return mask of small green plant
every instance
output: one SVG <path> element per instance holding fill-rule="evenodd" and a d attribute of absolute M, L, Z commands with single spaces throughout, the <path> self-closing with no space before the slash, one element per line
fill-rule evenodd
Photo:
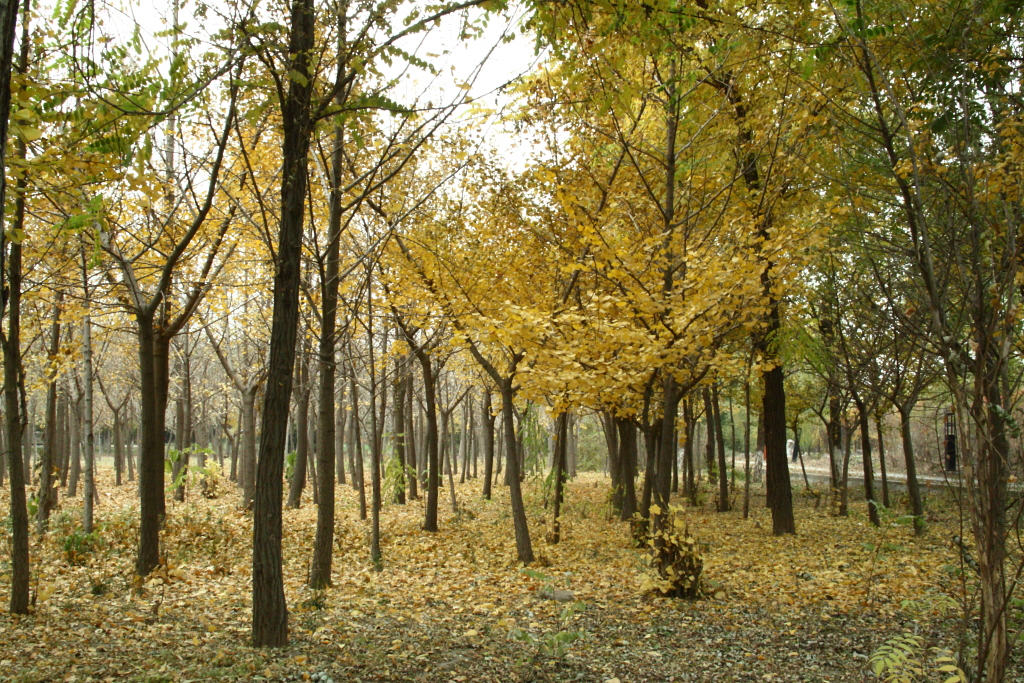
<path fill-rule="evenodd" d="M 914 683 L 918 681 L 940 680 L 944 683 L 966 683 L 967 677 L 963 670 L 958 666 L 951 652 L 942 648 L 925 648 L 925 641 L 923 637 L 910 633 L 903 633 L 887 641 L 873 652 L 869 660 L 870 667 L 875 676 L 889 683 Z M 932 654 L 929 658 L 924 658 L 926 653 Z"/>
<path fill-rule="evenodd" d="M 575 601 L 565 605 L 560 611 L 557 628 L 546 630 L 538 634 L 518 627 L 511 630 L 510 637 L 515 640 L 526 643 L 536 648 L 537 654 L 560 660 L 570 651 L 571 645 L 583 636 L 582 631 L 571 628 L 575 615 L 586 608 L 586 604 L 580 601 Z"/>
<path fill-rule="evenodd" d="M 72 531 L 63 537 L 61 545 L 65 559 L 70 565 L 81 566 L 87 563 L 90 556 L 102 547 L 102 540 L 97 530 L 87 534 L 77 529 Z"/>
<path fill-rule="evenodd" d="M 291 481 L 294 473 L 297 456 L 297 451 L 294 450 L 287 453 L 285 459 L 285 477 L 286 481 Z"/>
<path fill-rule="evenodd" d="M 383 475 L 383 494 L 386 500 L 396 500 L 400 491 L 404 491 L 407 486 L 407 482 L 410 478 L 415 477 L 415 473 L 411 467 L 403 466 L 397 456 L 392 456 L 385 461 Z"/>
<path fill-rule="evenodd" d="M 205 466 L 193 469 L 193 474 L 198 480 L 198 484 L 201 495 L 207 499 L 214 499 L 219 497 L 223 492 L 223 485 L 222 470 L 218 463 L 212 460 L 207 460 Z"/>
<path fill-rule="evenodd" d="M 868 662 L 875 676 L 890 683 L 911 683 L 917 681 L 941 680 L 945 683 L 967 682 L 968 678 L 949 649 L 938 647 L 927 647 L 927 642 L 922 636 L 909 632 L 905 632 L 888 640 L 874 651 Z M 959 606 L 955 599 L 944 593 L 931 591 L 917 599 L 904 600 L 900 607 L 916 618 L 941 617 L 954 612 Z"/>

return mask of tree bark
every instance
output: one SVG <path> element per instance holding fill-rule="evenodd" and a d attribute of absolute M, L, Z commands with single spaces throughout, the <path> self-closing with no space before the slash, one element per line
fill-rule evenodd
<path fill-rule="evenodd" d="M 6 256 L 6 263 L 2 269 L 2 304 L 7 307 L 8 324 L 6 335 L 0 334 L 4 360 L 4 399 L 6 426 L 6 453 L 10 490 L 11 550 L 11 575 L 10 612 L 24 615 L 29 610 L 29 585 L 30 571 L 28 517 L 22 449 L 23 423 L 20 393 L 24 388 L 21 363 L 20 330 L 22 274 L 22 250 L 20 242 L 7 243 L 5 225 L 0 229 L 0 256 Z M 5 171 L 8 166 L 6 148 L 8 117 L 11 99 L 10 80 L 13 64 L 13 49 L 18 7 L 17 0 L 4 0 L 0 7 L 0 157 Z M 25 215 L 24 180 L 20 180 L 15 202 L 14 228 L 23 228 Z M 28 54 L 28 0 L 25 1 L 19 72 L 26 70 Z M 0 173 L 0 207 L 4 206 L 6 187 L 5 173 Z M 18 156 L 24 159 L 24 146 L 19 144 Z"/>
<path fill-rule="evenodd" d="M 406 501 L 406 419 L 405 412 L 406 404 L 405 391 L 407 386 L 405 366 L 412 360 L 407 356 L 399 360 L 394 380 L 394 400 L 392 416 L 392 430 L 394 441 L 394 450 L 398 468 L 398 479 L 393 502 L 404 505 Z"/>
<path fill-rule="evenodd" d="M 555 439 L 553 460 L 554 492 L 552 530 L 550 539 L 553 544 L 557 544 L 560 540 L 560 517 L 563 498 L 568 435 L 568 413 L 564 412 L 557 416 L 555 427 Z"/>
<path fill-rule="evenodd" d="M 281 216 L 274 282 L 274 300 L 267 384 L 263 408 L 254 515 L 253 556 L 253 644 L 258 647 L 286 645 L 288 640 L 287 609 L 284 597 L 281 554 L 282 482 L 286 421 L 289 405 L 298 321 L 298 299 L 301 239 L 307 178 L 307 155 L 310 142 L 312 69 L 310 63 L 314 39 L 314 4 L 312 0 L 292 0 L 289 45 L 288 92 L 282 105 L 283 123 Z"/>
<path fill-rule="evenodd" d="M 514 393 L 511 379 L 507 379 L 499 384 L 502 401 L 502 414 L 504 429 L 504 440 L 507 456 L 506 470 L 508 474 L 513 523 L 518 560 L 525 564 L 533 563 L 534 558 L 521 490 L 520 463 L 516 455 L 516 440 L 514 410 Z"/>
<path fill-rule="evenodd" d="M 891 507 L 887 474 L 887 465 L 885 461 L 885 453 L 883 437 L 882 418 L 880 414 L 875 414 L 875 423 L 878 446 L 880 472 L 882 488 L 882 505 L 887 508 Z"/>
<path fill-rule="evenodd" d="M 309 455 L 309 441 L 308 437 L 309 419 L 309 399 L 310 395 L 308 361 L 308 355 L 303 343 L 303 351 L 296 366 L 297 373 L 295 394 L 296 414 L 296 432 L 297 440 L 295 457 L 286 505 L 290 509 L 296 509 L 300 507 L 302 494 L 307 478 L 307 466 Z"/>
<path fill-rule="evenodd" d="M 417 435 L 414 426 L 414 376 L 410 358 L 405 371 L 405 419 L 404 430 L 408 464 L 408 475 L 409 499 L 414 500 L 419 498 L 420 464 L 422 457 L 417 446 Z"/>
<path fill-rule="evenodd" d="M 619 478 L 622 488 L 622 494 L 620 511 L 620 520 L 629 521 L 637 511 L 637 501 L 635 489 L 635 481 L 638 455 L 636 426 L 632 419 L 620 417 L 615 419 L 618 435 L 618 444 L 620 473 Z"/>
<path fill-rule="evenodd" d="M 82 514 L 83 530 L 85 534 L 93 533 L 94 503 L 96 498 L 94 450 L 95 444 L 93 421 L 93 376 L 91 318 L 87 310 L 82 322 L 83 378 L 83 417 L 82 424 L 84 435 L 83 510 Z M 89 306 L 89 296 L 87 292 L 85 305 Z"/>
<path fill-rule="evenodd" d="M 358 493 L 361 520 L 367 520 L 367 510 L 364 475 L 364 462 L 361 433 L 361 424 L 359 416 L 359 395 L 358 388 L 355 378 L 354 366 L 351 370 L 349 393 L 352 404 L 351 449 L 353 454 L 352 471 L 352 482 Z"/>
<path fill-rule="evenodd" d="M 869 519 L 874 526 L 880 526 L 880 519 L 877 502 L 874 497 L 873 482 L 873 472 L 870 439 L 870 428 L 867 407 L 859 396 L 854 393 L 854 401 L 857 407 L 861 438 L 863 473 L 866 503 L 868 507 Z"/>
<path fill-rule="evenodd" d="M 717 382 L 712 388 L 710 405 L 713 413 L 714 434 L 717 444 L 719 491 L 718 512 L 725 512 L 731 509 L 729 497 L 729 485 L 724 446 L 724 437 L 721 418 L 719 393 Z"/>
<path fill-rule="evenodd" d="M 425 516 L 423 528 L 427 531 L 434 532 L 438 531 L 438 522 L 437 517 L 439 485 L 439 454 L 436 388 L 435 379 L 429 354 L 421 348 L 415 348 L 414 351 L 420 363 L 424 388 L 424 406 L 426 414 L 426 440 L 427 462 L 426 503 Z"/>
<path fill-rule="evenodd" d="M 907 485 L 911 508 L 911 512 L 914 517 L 914 529 L 915 535 L 921 535 L 924 530 L 924 517 L 923 502 L 917 477 L 916 466 L 910 422 L 911 406 L 910 404 L 896 406 L 900 416 L 901 437 L 903 446 Z"/>
<path fill-rule="evenodd" d="M 57 383 L 54 368 L 60 348 L 60 308 L 64 293 L 58 289 L 52 317 L 50 343 L 48 355 L 49 365 L 47 372 L 49 379 L 47 383 L 46 420 L 43 448 L 40 466 L 39 488 L 37 514 L 37 527 L 40 535 L 46 530 L 51 512 L 57 505 L 57 492 L 56 481 L 59 476 L 58 436 L 57 421 Z"/>
<path fill-rule="evenodd" d="M 484 467 L 483 490 L 482 495 L 485 500 L 490 500 L 492 493 L 492 482 L 494 466 L 495 448 L 495 418 L 491 410 L 491 392 L 486 388 L 483 392 L 482 411 L 482 418 L 484 457 Z"/>

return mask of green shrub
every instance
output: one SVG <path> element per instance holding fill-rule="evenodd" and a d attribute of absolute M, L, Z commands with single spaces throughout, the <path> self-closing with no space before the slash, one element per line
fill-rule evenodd
<path fill-rule="evenodd" d="M 79 566 L 85 565 L 93 554 L 102 547 L 102 540 L 97 530 L 86 534 L 80 530 L 74 530 L 62 538 L 61 545 L 65 559 L 69 564 Z"/>

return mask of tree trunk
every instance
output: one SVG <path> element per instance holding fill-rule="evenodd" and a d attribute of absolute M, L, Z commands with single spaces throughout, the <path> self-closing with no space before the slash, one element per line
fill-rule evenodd
<path fill-rule="evenodd" d="M 724 437 L 721 419 L 718 384 L 713 385 L 710 405 L 713 413 L 714 435 L 717 442 L 718 471 L 719 479 L 719 491 L 718 512 L 725 512 L 730 510 L 729 491 L 729 485 L 724 446 Z"/>
<path fill-rule="evenodd" d="M 95 452 L 93 420 L 93 372 L 91 326 L 91 319 L 87 310 L 82 322 L 83 380 L 83 418 L 82 422 L 84 441 L 83 511 L 82 516 L 84 534 L 92 533 L 94 513 L 93 507 L 96 496 L 95 479 Z M 89 296 L 86 292 L 86 305 L 89 305 Z"/>
<path fill-rule="evenodd" d="M 137 576 L 144 577 L 159 564 L 159 531 L 165 515 L 164 485 L 164 449 L 165 429 L 164 412 L 166 407 L 169 352 L 169 341 L 155 335 L 152 318 L 136 310 L 137 334 L 140 374 L 140 456 L 139 471 L 140 517 L 139 544 L 135 568 Z"/>
<path fill-rule="evenodd" d="M 384 419 L 384 407 L 386 403 L 386 383 L 378 384 L 377 380 L 374 347 L 372 285 L 372 273 L 370 268 L 367 268 L 367 290 L 366 297 L 367 313 L 366 317 L 367 343 L 369 354 L 370 402 L 369 406 L 371 446 L 371 522 L 370 545 L 371 562 L 377 571 L 382 570 L 382 556 L 380 544 L 380 512 L 382 501 L 381 486 L 382 435 Z M 381 400 L 381 414 L 379 420 L 375 409 L 379 385 Z"/>
<path fill-rule="evenodd" d="M 657 450 L 660 439 L 660 430 L 662 426 L 659 421 L 653 424 L 649 424 L 644 427 L 645 467 L 642 494 L 639 510 L 641 518 L 649 523 L 650 519 L 650 508 L 656 476 Z"/>
<path fill-rule="evenodd" d="M 516 455 L 516 440 L 514 410 L 514 395 L 511 379 L 507 379 L 499 386 L 502 398 L 502 414 L 504 430 L 504 440 L 507 456 L 506 468 L 508 475 L 512 513 L 518 560 L 525 564 L 533 563 L 534 558 L 521 490 L 520 471 L 520 463 Z"/>
<path fill-rule="evenodd" d="M 557 416 L 555 427 L 555 439 L 553 460 L 554 490 L 552 530 L 550 537 L 551 543 L 556 544 L 560 541 L 560 516 L 563 496 L 568 435 L 568 413 L 563 412 Z"/>
<path fill-rule="evenodd" d="M 57 505 L 57 491 L 56 482 L 59 476 L 59 447 L 57 421 L 58 417 L 57 406 L 57 381 L 53 374 L 56 369 L 52 366 L 56 362 L 60 347 L 60 306 L 63 299 L 63 292 L 58 289 L 53 310 L 48 358 L 50 366 L 47 370 L 48 375 L 46 409 L 46 424 L 44 434 L 43 452 L 41 457 L 37 514 L 37 525 L 40 535 L 46 530 L 51 512 Z"/>
<path fill-rule="evenodd" d="M 123 477 L 125 465 L 124 431 L 123 420 L 120 409 L 113 411 L 113 434 L 112 434 L 114 453 L 115 477 L 115 486 L 121 486 L 123 483 Z"/>
<path fill-rule="evenodd" d="M 345 404 L 344 382 L 336 380 L 338 387 L 337 406 L 336 404 L 334 423 L 336 471 L 338 484 L 342 485 L 346 485 L 345 456 L 345 448 L 344 448 L 348 417 Z"/>
<path fill-rule="evenodd" d="M 481 422 L 483 430 L 484 468 L 483 490 L 482 495 L 485 500 L 491 500 L 495 450 L 495 417 L 491 411 L 491 392 L 485 388 L 483 395 Z"/>
<path fill-rule="evenodd" d="M 669 374 L 664 377 L 662 385 L 662 423 L 658 453 L 658 460 L 655 467 L 656 481 L 654 489 L 654 502 L 657 506 L 657 512 L 652 515 L 652 530 L 659 531 L 665 529 L 669 519 L 668 515 L 670 495 L 672 460 L 676 455 L 676 449 L 674 441 L 676 416 L 680 399 L 675 379 Z"/>
<path fill-rule="evenodd" d="M 875 414 L 875 423 L 878 446 L 880 471 L 882 488 L 882 503 L 885 508 L 891 507 L 888 482 L 887 477 L 887 465 L 885 461 L 885 453 L 883 435 L 882 416 L 879 414 Z"/>
<path fill-rule="evenodd" d="M 849 508 L 849 490 L 848 486 L 849 464 L 851 456 L 852 446 L 852 426 L 842 425 L 841 431 L 842 439 L 842 454 L 839 499 L 839 516 L 847 516 Z"/>
<path fill-rule="evenodd" d="M 683 476 L 685 493 L 689 500 L 691 505 L 697 506 L 697 492 L 695 453 L 694 441 L 695 423 L 693 415 L 692 404 L 688 397 L 683 402 L 683 410 L 685 437 L 683 462 L 684 466 Z"/>
<path fill-rule="evenodd" d="M 751 401 L 750 392 L 750 383 L 748 377 L 744 384 L 745 406 L 744 445 L 744 473 L 745 471 L 744 486 L 743 519 L 749 519 L 750 497 L 750 487 L 751 469 L 750 465 L 751 453 L 750 447 L 751 443 L 750 406 Z"/>
<path fill-rule="evenodd" d="M 900 425 L 906 471 L 907 488 L 911 506 L 911 512 L 914 517 L 914 529 L 915 535 L 921 535 L 924 530 L 924 517 L 923 502 L 918 482 L 911 430 L 910 418 L 912 403 L 897 406 L 900 417 Z"/>
<path fill-rule="evenodd" d="M 701 392 L 704 405 L 705 418 L 704 422 L 705 428 L 705 466 L 707 470 L 709 485 L 713 486 L 716 482 L 717 476 L 716 443 L 715 436 L 714 414 L 712 409 L 709 389 L 706 386 Z"/>
<path fill-rule="evenodd" d="M 631 419 L 620 417 L 615 420 L 618 433 L 618 443 L 620 472 L 619 477 L 622 487 L 622 493 L 620 513 L 620 520 L 629 521 L 637 511 L 637 502 L 635 488 L 635 481 L 638 455 L 636 425 Z"/>
<path fill-rule="evenodd" d="M 311 60 L 314 41 L 314 0 L 292 0 L 287 72 L 288 91 L 282 106 L 283 121 L 281 215 L 274 283 L 274 300 L 269 361 L 263 412 L 254 510 L 252 643 L 257 647 L 286 645 L 288 640 L 287 609 L 284 596 L 281 553 L 282 483 L 286 420 L 282 418 L 288 414 L 298 321 L 298 299 L 301 240 L 307 179 L 307 159 L 311 128 Z"/>
<path fill-rule="evenodd" d="M 29 546 L 28 517 L 22 447 L 24 425 L 20 401 L 20 391 L 24 389 L 24 379 L 21 373 L 20 325 L 22 276 L 22 248 L 20 242 L 6 243 L 6 235 L 0 238 L 0 255 L 7 256 L 4 270 L 3 293 L 7 307 L 8 325 L 5 336 L 0 333 L 4 359 L 4 398 L 5 404 L 7 460 L 10 489 L 11 551 L 11 577 L 10 612 L 17 614 L 27 614 L 29 607 Z M 13 45 L 18 7 L 16 0 L 5 0 L 5 4 L 0 5 L 0 97 L 0 156 L 6 169 L 8 165 L 5 152 L 8 115 L 10 107 L 10 77 L 13 61 Z M 24 182 L 22 178 L 15 199 L 14 230 L 23 230 L 25 213 Z M 28 51 L 27 26 L 28 7 L 26 2 L 25 23 L 23 29 L 20 71 L 24 71 Z M 6 181 L 0 177 L 0 206 L 3 206 Z M 24 159 L 24 145 L 18 142 L 18 156 Z"/>
<path fill-rule="evenodd" d="M 406 366 L 405 383 L 405 419 L 404 428 L 408 465 L 408 475 L 409 499 L 414 500 L 419 498 L 419 479 L 420 463 L 422 459 L 421 452 L 417 447 L 417 436 L 414 426 L 414 377 L 410 359 Z"/>
<path fill-rule="evenodd" d="M 880 520 L 877 503 L 874 497 L 873 484 L 873 473 L 870 440 L 870 429 L 867 409 L 860 397 L 855 394 L 853 398 L 858 410 L 858 415 L 861 437 L 864 485 L 866 502 L 868 507 L 869 519 L 874 526 L 880 526 Z"/>
<path fill-rule="evenodd" d="M 785 398 L 782 367 L 778 364 L 763 373 L 764 391 L 762 410 L 764 418 L 765 444 L 767 461 L 766 476 L 770 509 L 772 513 L 774 535 L 796 533 L 786 449 Z M 778 315 L 776 302 L 773 316 L 774 320 Z M 777 319 L 772 329 L 778 329 Z"/>
<path fill-rule="evenodd" d="M 611 478 L 612 495 L 611 500 L 613 509 L 617 512 L 621 512 L 623 504 L 624 490 L 624 483 L 622 479 L 622 471 L 620 460 L 619 436 L 616 419 L 611 412 L 601 412 L 601 422 L 606 444 L 607 452 L 606 468 Z"/>
<path fill-rule="evenodd" d="M 286 506 L 290 509 L 298 509 L 301 504 L 301 498 L 307 477 L 307 466 L 309 455 L 309 441 L 308 437 L 309 423 L 309 399 L 310 395 L 308 363 L 306 349 L 303 343 L 303 352 L 296 368 L 297 372 L 295 398 L 296 408 L 296 434 L 297 438 L 296 453 Z"/>
<path fill-rule="evenodd" d="M 394 442 L 394 451 L 398 469 L 396 487 L 394 494 L 394 502 L 398 504 L 406 504 L 406 458 L 406 418 L 405 414 L 406 402 L 405 391 L 407 386 L 405 368 L 412 360 L 407 356 L 399 360 L 394 381 L 394 399 L 392 417 L 392 430 Z"/>
<path fill-rule="evenodd" d="M 358 387 L 355 380 L 355 370 L 351 368 L 349 393 L 352 404 L 352 436 L 351 449 L 353 453 L 352 474 L 352 480 L 358 494 L 361 520 L 367 520 L 367 510 L 364 475 L 364 461 L 361 434 L 361 425 L 359 415 L 359 396 Z"/>
<path fill-rule="evenodd" d="M 313 504 L 319 506 L 319 492 L 317 470 L 317 453 L 318 455 L 316 421 L 307 419 L 307 439 L 308 449 L 311 454 L 307 459 L 308 467 L 308 478 L 312 493 Z"/>
<path fill-rule="evenodd" d="M 435 533 L 438 529 L 437 512 L 438 506 L 439 472 L 439 452 L 435 377 L 433 373 L 430 357 L 425 351 L 418 348 L 415 352 L 420 363 L 424 387 L 424 400 L 427 424 L 426 429 L 427 473 L 427 501 L 423 529 Z"/>
<path fill-rule="evenodd" d="M 78 496 L 78 487 L 81 477 L 81 397 L 79 395 L 69 409 L 69 432 L 70 440 L 68 496 L 73 498 Z"/>

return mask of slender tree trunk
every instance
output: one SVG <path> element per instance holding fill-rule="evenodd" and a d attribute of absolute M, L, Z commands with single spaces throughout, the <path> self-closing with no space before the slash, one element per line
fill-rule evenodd
<path fill-rule="evenodd" d="M 866 406 L 858 396 L 854 394 L 854 401 L 857 407 L 861 438 L 864 486 L 870 522 L 875 526 L 880 526 L 880 519 L 877 503 L 874 496 L 873 483 L 873 473 L 870 440 L 870 432 L 869 419 Z"/>
<path fill-rule="evenodd" d="M 338 389 L 337 403 L 334 422 L 335 426 L 335 455 L 336 461 L 337 483 L 341 485 L 346 485 L 345 456 L 345 448 L 344 448 L 348 418 L 347 412 L 345 406 L 345 402 L 344 381 L 338 381 L 339 377 L 336 381 Z"/>
<path fill-rule="evenodd" d="M 77 396 L 69 411 L 70 458 L 68 492 L 69 497 L 78 497 L 78 487 L 81 477 L 81 430 L 82 424 L 81 397 Z"/>
<path fill-rule="evenodd" d="M 730 510 L 729 491 L 729 485 L 724 446 L 724 437 L 721 418 L 718 386 L 716 382 L 712 388 L 710 405 L 713 413 L 714 435 L 717 442 L 718 471 L 719 479 L 719 498 L 717 510 L 722 513 Z"/>
<path fill-rule="evenodd" d="M 412 360 L 407 356 L 399 360 L 394 381 L 394 396 L 392 418 L 392 429 L 394 441 L 394 448 L 398 469 L 398 480 L 394 496 L 394 503 L 401 504 L 406 504 L 406 470 L 407 466 L 406 445 L 406 418 L 405 414 L 406 402 L 405 392 L 407 385 L 405 379 L 406 372 L 405 368 Z"/>
<path fill-rule="evenodd" d="M 483 430 L 484 461 L 483 498 L 487 500 L 491 500 L 495 450 L 495 418 L 492 413 L 491 394 L 489 390 L 485 389 L 483 395 L 481 423 Z"/>
<path fill-rule="evenodd" d="M 352 368 L 349 391 L 352 408 L 352 447 L 354 462 L 353 461 L 352 479 L 358 493 L 360 509 L 360 520 L 367 520 L 367 508 L 364 477 L 364 462 L 361 435 L 361 425 L 359 415 L 359 393 L 355 378 L 354 368 Z"/>
<path fill-rule="evenodd" d="M 417 436 L 414 426 L 414 377 L 412 369 L 412 358 L 406 366 L 404 397 L 406 402 L 405 411 L 405 441 L 408 463 L 408 475 L 409 499 L 414 500 L 419 498 L 420 463 L 423 459 L 420 451 L 417 447 Z"/>
<path fill-rule="evenodd" d="M 560 516 L 563 499 L 568 433 L 568 413 L 563 412 L 557 416 L 555 427 L 554 462 L 554 493 L 552 530 L 550 539 L 553 544 L 557 544 L 560 540 Z"/>
<path fill-rule="evenodd" d="M 427 501 L 423 529 L 435 533 L 438 529 L 437 513 L 438 503 L 439 475 L 439 452 L 435 377 L 434 376 L 429 355 L 424 350 L 416 350 L 415 352 L 420 363 L 424 387 L 424 399 L 427 425 L 426 430 L 427 470 Z"/>
<path fill-rule="evenodd" d="M 638 456 L 636 426 L 632 419 L 619 417 L 615 420 L 618 433 L 618 442 L 620 473 L 619 477 L 623 488 L 620 513 L 620 520 L 629 521 L 637 511 L 637 502 L 635 488 L 635 481 Z"/>
<path fill-rule="evenodd" d="M 601 420 L 607 451 L 606 468 L 611 478 L 612 495 L 611 500 L 613 508 L 617 513 L 621 513 L 625 491 L 622 479 L 622 468 L 620 462 L 619 434 L 616 420 L 612 412 L 601 412 Z"/>
<path fill-rule="evenodd" d="M 95 477 L 95 442 L 93 423 L 93 374 L 91 324 L 91 319 L 87 310 L 82 322 L 83 380 L 83 418 L 82 425 L 84 433 L 83 514 L 82 512 L 83 532 L 88 534 L 93 532 L 94 504 L 96 496 Z M 90 305 L 88 292 L 86 298 L 86 306 Z"/>
<path fill-rule="evenodd" d="M 713 410 L 711 405 L 710 392 L 706 386 L 701 392 L 704 405 L 705 418 L 704 422 L 705 428 L 705 466 L 707 469 L 709 485 L 713 486 L 716 482 L 717 476 L 716 443 L 714 435 L 715 431 L 714 418 Z"/>
<path fill-rule="evenodd" d="M 842 449 L 841 474 L 840 478 L 839 507 L 838 516 L 847 516 L 849 508 L 849 490 L 848 486 L 849 464 L 851 456 L 852 446 L 852 426 L 841 425 Z"/>
<path fill-rule="evenodd" d="M 642 493 L 639 510 L 640 516 L 649 526 L 650 516 L 650 508 L 656 476 L 657 450 L 660 440 L 660 430 L 663 425 L 659 422 L 652 424 L 647 424 L 644 429 L 645 468 Z"/>
<path fill-rule="evenodd" d="M 887 465 L 885 459 L 885 449 L 884 449 L 882 417 L 880 414 L 875 414 L 875 423 L 878 446 L 880 471 L 882 487 L 882 505 L 887 508 L 891 507 L 889 493 L 889 489 L 887 475 Z"/>
<path fill-rule="evenodd" d="M 763 373 L 764 395 L 762 406 L 765 428 L 765 443 L 767 458 L 767 471 L 768 493 L 773 522 L 773 535 L 779 535 L 795 533 L 795 522 L 793 514 L 791 486 L 790 482 L 786 449 L 785 404 L 785 395 L 783 381 L 783 373 L 781 365 L 777 365 Z M 777 305 L 775 301 L 772 317 L 775 323 L 771 329 L 779 329 Z"/>
<path fill-rule="evenodd" d="M 533 563 L 534 558 L 522 495 L 520 477 L 520 464 L 516 454 L 516 440 L 514 410 L 514 396 L 511 379 L 507 379 L 499 386 L 502 398 L 502 414 L 504 430 L 504 440 L 507 456 L 506 469 L 508 473 L 512 514 L 516 543 L 518 560 L 525 564 Z"/>
<path fill-rule="evenodd" d="M 309 421 L 309 399 L 310 395 L 308 361 L 308 353 L 304 343 L 303 350 L 296 367 L 297 374 L 295 395 L 296 401 L 296 434 L 297 438 L 296 453 L 286 506 L 290 509 L 296 509 L 300 507 L 302 494 L 307 478 L 307 466 L 309 455 L 309 441 L 308 437 Z"/>
<path fill-rule="evenodd" d="M 689 499 L 691 505 L 697 506 L 697 492 L 695 453 L 694 437 L 695 427 L 692 405 L 690 399 L 686 397 L 683 401 L 684 428 L 685 432 L 684 457 L 684 469 L 683 476 L 685 487 L 685 494 Z"/>
<path fill-rule="evenodd" d="M 316 420 L 307 420 L 307 442 L 309 451 L 311 454 L 308 459 L 308 477 L 312 493 L 313 504 L 319 506 L 320 503 L 319 494 L 317 466 L 317 457 L 318 453 L 317 440 Z"/>
<path fill-rule="evenodd" d="M 60 486 L 67 488 L 70 461 L 69 414 L 69 399 L 67 395 L 66 386 L 58 392 L 57 421 L 57 447 L 55 454 L 60 476 Z"/>
<path fill-rule="evenodd" d="M 369 352 L 370 399 L 371 464 L 371 522 L 370 545 L 371 562 L 377 571 L 382 570 L 382 554 L 380 544 L 380 511 L 382 502 L 381 489 L 381 472 L 383 415 L 386 398 L 386 383 L 378 385 L 377 380 L 374 346 L 373 321 L 372 273 L 368 266 L 367 273 L 367 292 L 366 296 L 367 314 L 367 344 Z M 380 385 L 381 403 L 381 415 L 379 421 L 376 410 L 376 400 L 378 391 Z"/>
<path fill-rule="evenodd" d="M 750 450 L 751 440 L 750 407 L 751 400 L 750 393 L 750 383 L 748 378 L 744 383 L 745 401 L 744 449 L 744 473 L 745 471 L 744 486 L 743 519 L 749 519 L 750 497 L 750 487 L 751 469 L 750 464 L 751 448 Z"/>
<path fill-rule="evenodd" d="M 250 385 L 241 395 L 241 430 L 240 441 L 241 451 L 238 455 L 240 474 L 242 480 L 243 508 L 247 509 L 252 506 L 255 494 L 256 458 L 256 402 L 258 389 L 256 385 Z"/>
<path fill-rule="evenodd" d="M 900 425 L 906 471 L 907 486 L 911 507 L 911 512 L 914 517 L 914 529 L 915 535 L 921 535 L 924 530 L 924 516 L 923 503 L 917 476 L 910 421 L 911 403 L 897 406 L 900 417 Z"/>
<path fill-rule="evenodd" d="M 22 248 L 20 242 L 6 243 L 6 226 L 0 226 L 0 256 L 6 256 L 2 286 L 8 319 L 7 335 L 0 334 L 4 360 L 4 401 L 6 424 L 6 455 L 10 488 L 11 552 L 11 575 L 10 612 L 24 615 L 29 609 L 29 526 L 22 450 L 23 424 L 20 392 L 24 387 L 24 379 L 21 373 L 20 325 L 22 277 Z M 6 152 L 7 124 L 11 97 L 10 84 L 13 62 L 13 48 L 18 7 L 16 0 L 5 0 L 0 7 L 0 121 L 0 158 L 5 169 L 9 166 Z M 24 180 L 19 180 L 15 201 L 14 229 L 23 229 L 25 212 Z M 24 72 L 27 65 L 28 37 L 27 30 L 28 4 L 26 0 L 19 71 Z M 0 208 L 4 205 L 6 186 L 4 174 L 0 174 Z M 18 157 L 25 159 L 24 144 L 18 143 Z"/>
<path fill-rule="evenodd" d="M 665 529 L 668 522 L 672 460 L 677 455 L 674 441 L 676 417 L 680 398 L 675 380 L 669 373 L 663 380 L 662 389 L 662 418 L 661 439 L 658 450 L 658 461 L 655 467 L 656 475 L 656 484 L 654 488 L 654 502 L 659 510 L 652 516 L 652 527 L 656 532 Z"/>
<path fill-rule="evenodd" d="M 263 409 L 254 512 L 253 557 L 253 644 L 258 647 L 286 645 L 288 640 L 287 611 L 283 587 L 281 547 L 283 457 L 285 444 L 285 416 L 288 412 L 298 323 L 298 301 L 300 254 L 307 180 L 307 159 L 311 129 L 311 67 L 315 12 L 313 0 L 292 0 L 287 73 L 300 75 L 287 77 L 288 91 L 282 106 L 283 122 L 281 216 L 274 284 L 274 301 L 267 383 Z"/>
<path fill-rule="evenodd" d="M 57 421 L 57 383 L 54 373 L 60 346 L 60 308 L 63 298 L 63 292 L 58 289 L 53 311 L 48 359 L 50 366 L 47 370 L 49 377 L 47 385 L 46 422 L 40 470 L 37 516 L 37 524 L 40 535 L 46 530 L 51 512 L 56 507 L 57 501 L 56 481 L 59 476 L 58 434 Z"/>
<path fill-rule="evenodd" d="M 351 388 L 354 382 L 354 366 L 351 359 L 351 352 L 350 348 L 348 352 L 349 358 L 349 368 L 350 372 L 349 383 L 350 387 L 349 396 L 349 400 L 351 407 L 350 415 L 348 417 L 349 424 L 347 432 L 348 467 L 350 475 L 350 483 L 353 490 L 358 490 L 358 480 L 355 461 L 357 456 L 356 441 L 356 431 L 359 423 L 358 402 L 351 394 Z"/>
<path fill-rule="evenodd" d="M 731 466 L 730 488 L 732 495 L 735 496 L 736 490 L 735 482 L 736 476 L 736 438 L 735 419 L 733 407 L 733 400 L 730 394 L 729 399 L 730 430 Z"/>
<path fill-rule="evenodd" d="M 123 483 L 123 479 L 125 464 L 124 431 L 123 420 L 120 409 L 113 411 L 113 434 L 112 434 L 114 453 L 115 477 L 115 486 L 120 487 Z"/>

